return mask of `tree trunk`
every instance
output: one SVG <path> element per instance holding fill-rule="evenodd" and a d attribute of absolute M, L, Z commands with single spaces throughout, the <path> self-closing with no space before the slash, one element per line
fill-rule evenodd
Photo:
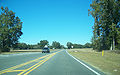
<path fill-rule="evenodd" d="M 115 50 L 115 41 L 113 36 L 113 50 Z"/>
<path fill-rule="evenodd" d="M 113 46 L 111 42 L 111 45 L 110 50 L 113 50 L 113 47 L 111 46 Z"/>
<path fill-rule="evenodd" d="M 110 50 L 115 50 L 115 41 L 114 37 L 113 37 L 111 45 Z"/>
<path fill-rule="evenodd" d="M 1 48 L 0 50 L 0 55 L 1 53 Z"/>

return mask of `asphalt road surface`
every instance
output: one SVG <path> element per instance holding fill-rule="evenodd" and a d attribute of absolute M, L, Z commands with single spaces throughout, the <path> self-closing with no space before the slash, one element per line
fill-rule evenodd
<path fill-rule="evenodd" d="M 38 53 L 40 52 L 32 53 L 22 53 L 16 54 L 4 55 L 0 55 L 0 75 L 28 75 L 26 74 L 31 75 L 104 75 L 104 73 L 103 73 L 89 65 L 85 63 L 80 60 L 78 60 L 72 56 L 68 53 L 67 52 L 66 50 L 58 50 L 60 51 L 56 51 L 49 53 Z"/>

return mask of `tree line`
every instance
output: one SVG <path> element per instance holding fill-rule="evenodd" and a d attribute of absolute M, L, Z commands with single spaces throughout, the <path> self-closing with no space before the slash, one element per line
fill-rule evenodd
<path fill-rule="evenodd" d="M 54 40 L 50 46 L 49 42 L 46 40 L 41 40 L 40 42 L 34 45 L 30 45 L 25 43 L 18 43 L 15 45 L 14 45 L 13 49 L 43 49 L 46 45 L 51 49 L 69 49 L 80 48 L 92 48 L 92 45 L 89 43 L 84 44 L 86 45 L 76 44 L 72 44 L 71 42 L 67 42 L 67 43 L 66 47 L 67 46 L 66 48 L 65 46 L 60 44 L 59 42 L 55 41 Z M 73 45 L 73 48 L 72 47 Z"/>
<path fill-rule="evenodd" d="M 90 7 L 92 8 L 88 9 L 89 13 L 90 14 L 91 14 L 94 19 L 93 34 L 92 41 L 93 49 L 100 51 L 103 50 L 113 50 L 117 49 L 115 50 L 119 49 L 120 51 L 120 0 L 93 0 L 92 3 L 91 5 L 90 3 Z"/>
<path fill-rule="evenodd" d="M 51 46 L 47 40 L 41 40 L 39 43 L 32 45 L 24 43 L 18 43 L 12 48 L 15 49 L 42 49 L 46 46 L 47 46 L 51 49 L 59 49 L 66 48 L 58 42 L 57 41 L 53 41 L 52 45 Z"/>
<path fill-rule="evenodd" d="M 67 42 L 67 48 L 69 49 L 82 48 L 92 48 L 92 44 L 91 43 L 87 43 L 83 45 L 82 44 L 78 44 L 74 43 L 74 44 L 70 42 Z"/>

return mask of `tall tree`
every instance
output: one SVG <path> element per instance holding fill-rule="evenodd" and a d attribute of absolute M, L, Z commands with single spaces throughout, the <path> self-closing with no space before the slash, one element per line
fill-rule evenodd
<path fill-rule="evenodd" d="M 83 48 L 84 46 L 80 44 L 72 44 L 71 48 L 73 45 L 73 48 Z"/>
<path fill-rule="evenodd" d="M 59 42 L 53 41 L 52 46 L 52 47 L 56 49 L 60 49 L 61 48 L 61 44 Z"/>
<path fill-rule="evenodd" d="M 91 44 L 90 43 L 86 43 L 84 46 L 84 48 L 91 48 Z"/>
<path fill-rule="evenodd" d="M 68 49 L 72 48 L 73 44 L 71 42 L 67 42 L 67 45 Z"/>
<path fill-rule="evenodd" d="M 92 15 L 95 20 L 93 28 L 93 36 L 92 40 L 94 48 L 94 49 L 98 49 L 100 51 L 103 49 L 110 49 L 110 47 L 113 51 L 118 44 L 119 44 L 118 40 L 120 39 L 120 1 L 118 0 L 93 0 L 92 3 L 93 4 L 90 4 L 91 9 L 88 10 L 91 15 Z"/>
<path fill-rule="evenodd" d="M 40 43 L 37 44 L 41 47 L 39 48 L 44 48 L 46 44 L 48 47 L 49 43 L 47 40 L 41 40 Z"/>
<path fill-rule="evenodd" d="M 18 41 L 18 40 L 22 34 L 22 30 L 21 32 L 22 27 L 22 23 L 19 17 L 16 17 L 14 12 L 10 10 L 6 7 L 4 8 L 5 7 L 1 7 L 0 22 L 0 50 L 3 51 L 10 51 L 10 47 L 11 47 L 17 43 Z"/>

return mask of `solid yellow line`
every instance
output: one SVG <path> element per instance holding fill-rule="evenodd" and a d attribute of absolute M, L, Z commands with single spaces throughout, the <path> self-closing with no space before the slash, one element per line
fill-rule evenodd
<path fill-rule="evenodd" d="M 2 74 L 8 72 L 14 72 L 25 71 L 23 70 L 8 70 L 4 72 L 2 72 Z"/>
<path fill-rule="evenodd" d="M 9 70 L 6 72 L 14 72 L 23 71 L 25 70 Z"/>
<path fill-rule="evenodd" d="M 35 61 L 37 59 L 30 61 L 22 64 L 11 67 L 12 68 L 4 69 L 7 70 L 14 69 L 25 65 L 31 63 Z M 42 57 L 38 58 L 37 60 L 41 58 L 42 60 Z M 2 71 L 4 71 L 3 69 Z M 0 72 L 1 72 L 1 71 L 0 70 Z"/>
<path fill-rule="evenodd" d="M 30 61 L 27 62 L 19 65 L 14 66 L 10 68 L 0 71 L 0 74 L 6 73 L 8 70 L 12 70 L 23 66 L 29 64 L 38 60 L 46 57 L 50 55 L 45 55 L 47 56 L 40 57 L 34 60 Z"/>
<path fill-rule="evenodd" d="M 51 58 L 52 56 L 48 58 L 41 63 L 39 64 L 35 67 L 24 74 L 25 75 L 29 74 L 29 73 L 41 65 Z"/>
<path fill-rule="evenodd" d="M 24 73 L 34 67 L 42 62 L 48 58 L 48 57 L 44 59 L 39 62 L 31 67 L 20 73 L 17 75 L 20 75 Z M 49 57 L 50 57 L 50 56 L 49 55 Z"/>
<path fill-rule="evenodd" d="M 29 68 L 27 69 L 24 71 L 16 75 L 20 75 L 26 72 L 26 70 L 27 72 Z M 40 63 L 38 63 L 36 64 L 31 67 L 30 68 L 31 68 L 37 65 L 38 64 Z M 41 63 L 44 59 L 40 61 Z"/>
<path fill-rule="evenodd" d="M 57 52 L 43 56 L 33 60 L 27 62 L 22 64 L 11 67 L 7 69 L 3 70 L 0 71 L 0 74 L 6 73 L 8 71 L 13 70 L 20 67 L 24 66 L 31 63 L 43 58 L 47 57 L 48 56 L 53 55 L 59 52 L 61 51 L 59 51 Z"/>

